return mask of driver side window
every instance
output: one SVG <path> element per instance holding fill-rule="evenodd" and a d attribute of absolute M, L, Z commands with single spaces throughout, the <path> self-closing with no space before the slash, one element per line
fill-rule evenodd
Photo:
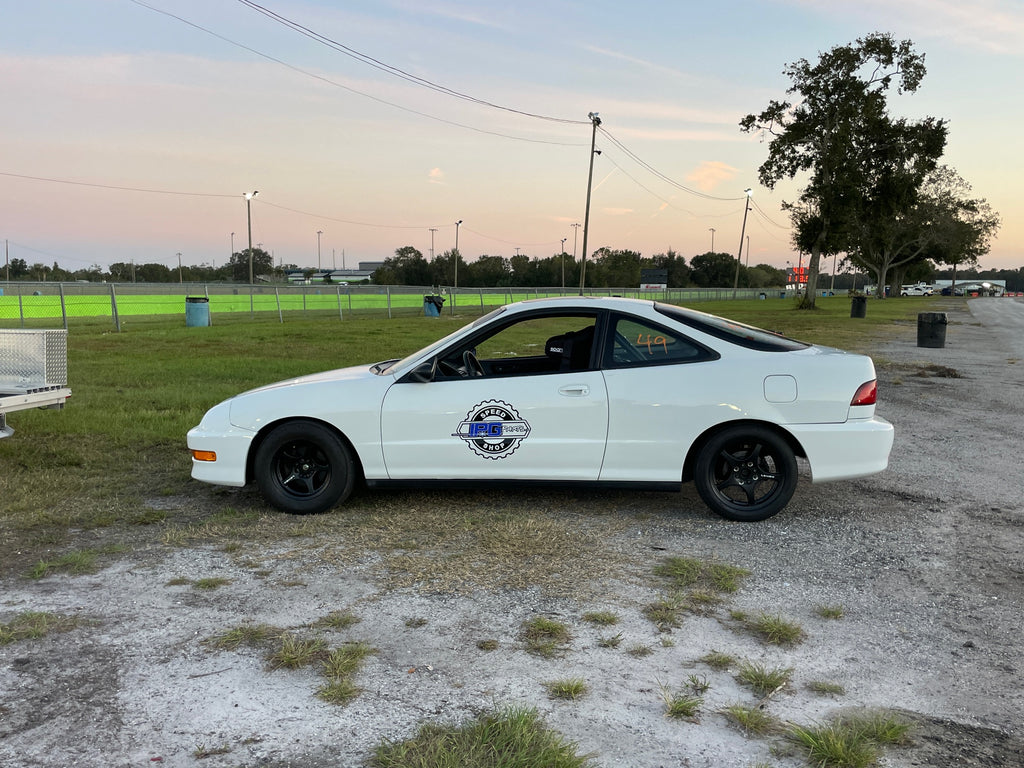
<path fill-rule="evenodd" d="M 468 350 L 479 364 L 484 376 L 512 376 L 583 370 L 591 368 L 596 316 L 573 314 L 532 316 L 506 326 L 483 338 L 477 337 L 467 344 L 452 348 L 443 353 L 438 362 L 442 373 L 445 377 L 474 375 L 467 367 L 464 353 Z"/>

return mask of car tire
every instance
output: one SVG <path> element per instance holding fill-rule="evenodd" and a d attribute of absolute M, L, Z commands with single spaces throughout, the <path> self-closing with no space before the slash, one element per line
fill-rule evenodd
<path fill-rule="evenodd" d="M 314 514 L 324 512 L 345 500 L 352 492 L 356 475 L 356 465 L 351 451 L 341 438 L 328 427 L 312 421 L 297 420 L 284 423 L 274 428 L 261 443 L 255 456 L 254 471 L 256 482 L 265 499 L 276 508 L 291 514 Z"/>
<path fill-rule="evenodd" d="M 730 520 L 752 522 L 764 520 L 774 515 L 786 506 L 794 493 L 797 482 L 797 463 L 792 449 L 782 437 L 767 428 L 751 425 L 739 425 L 716 432 L 704 443 L 697 457 L 694 474 L 694 481 L 700 497 L 714 512 Z"/>

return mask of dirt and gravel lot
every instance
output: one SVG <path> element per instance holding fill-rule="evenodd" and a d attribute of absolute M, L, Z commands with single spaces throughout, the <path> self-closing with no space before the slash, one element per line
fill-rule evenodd
<path fill-rule="evenodd" d="M 0 647 L 0 766 L 360 766 L 381 739 L 406 739 L 424 722 L 459 723 L 489 708 L 520 703 L 537 707 L 547 723 L 605 766 L 806 766 L 779 737 L 747 737 L 720 712 L 727 704 L 760 702 L 729 670 L 715 670 L 698 660 L 713 650 L 770 666 L 792 667 L 792 682 L 762 703 L 778 720 L 811 724 L 860 706 L 894 708 L 915 724 L 911 744 L 887 750 L 881 764 L 892 766 L 1019 766 L 1024 764 L 1022 626 L 1024 587 L 1024 406 L 1024 304 L 1015 299 L 948 301 L 949 323 L 945 349 L 917 349 L 915 327 L 909 324 L 875 354 L 881 386 L 879 412 L 896 424 L 896 442 L 887 473 L 858 481 L 815 486 L 803 479 L 791 505 L 774 519 L 758 524 L 734 524 L 710 515 L 689 486 L 682 494 L 543 492 L 509 494 L 385 492 L 364 497 L 358 509 L 374 526 L 346 527 L 343 509 L 321 520 L 288 520 L 287 536 L 224 541 L 200 526 L 226 505 L 241 509 L 260 505 L 252 491 L 226 493 L 191 487 L 149 503 L 173 511 L 180 523 L 159 539 L 141 540 L 93 574 L 2 579 L 0 624 L 27 610 L 78 616 L 78 628 Z M 254 649 L 217 650 L 204 640 L 246 622 L 302 631 L 332 611 L 349 611 L 362 620 L 346 628 L 317 630 L 332 645 L 358 639 L 376 648 L 355 678 L 363 692 L 345 707 L 315 697 L 320 680 L 314 669 L 270 671 L 262 654 Z M 662 593 L 651 568 L 670 554 L 727 563 L 751 572 L 740 590 L 705 615 L 687 614 L 671 633 L 659 632 L 642 610 Z M 567 649 L 549 660 L 526 652 L 521 636 L 522 623 L 538 615 L 558 619 L 573 632 Z M 744 629 L 737 612 L 778 614 L 802 626 L 806 638 L 795 646 L 769 646 Z M 660 688 L 681 689 L 692 674 L 711 684 L 696 722 L 666 719 Z M 418 541 L 381 545 L 417 511 L 461 519 L 478 536 L 432 538 L 428 529 L 400 534 Z M 577 675 L 586 680 L 590 693 L 575 702 L 552 701 L 542 683 Z M 612 611 L 620 621 L 609 630 L 583 621 L 585 611 Z M 520 561 L 494 552 L 533 536 L 536 546 Z M 846 693 L 824 697 L 807 688 L 812 680 L 840 684 Z M 842 619 L 821 618 L 821 606 L 843 606 Z M 195 589 L 200 577 L 226 580 L 217 589 Z M 619 647 L 599 647 L 600 638 L 621 632 Z M 494 651 L 477 647 L 484 639 L 497 641 Z"/>

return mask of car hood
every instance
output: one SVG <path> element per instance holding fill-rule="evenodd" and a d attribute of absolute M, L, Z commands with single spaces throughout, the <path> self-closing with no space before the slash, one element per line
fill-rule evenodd
<path fill-rule="evenodd" d="M 373 373 L 371 364 L 356 366 L 311 374 L 268 384 L 242 393 L 235 397 L 244 397 L 255 394 L 307 384 L 345 381 L 377 378 L 378 374 Z"/>

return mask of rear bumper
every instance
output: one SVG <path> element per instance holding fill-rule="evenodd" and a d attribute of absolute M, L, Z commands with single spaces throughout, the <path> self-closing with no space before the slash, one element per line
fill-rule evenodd
<path fill-rule="evenodd" d="M 838 424 L 788 425 L 788 429 L 804 448 L 810 467 L 813 482 L 821 482 L 857 478 L 879 473 L 887 469 L 889 456 L 894 440 L 894 427 L 882 417 L 875 416 L 869 419 L 854 419 Z"/>

